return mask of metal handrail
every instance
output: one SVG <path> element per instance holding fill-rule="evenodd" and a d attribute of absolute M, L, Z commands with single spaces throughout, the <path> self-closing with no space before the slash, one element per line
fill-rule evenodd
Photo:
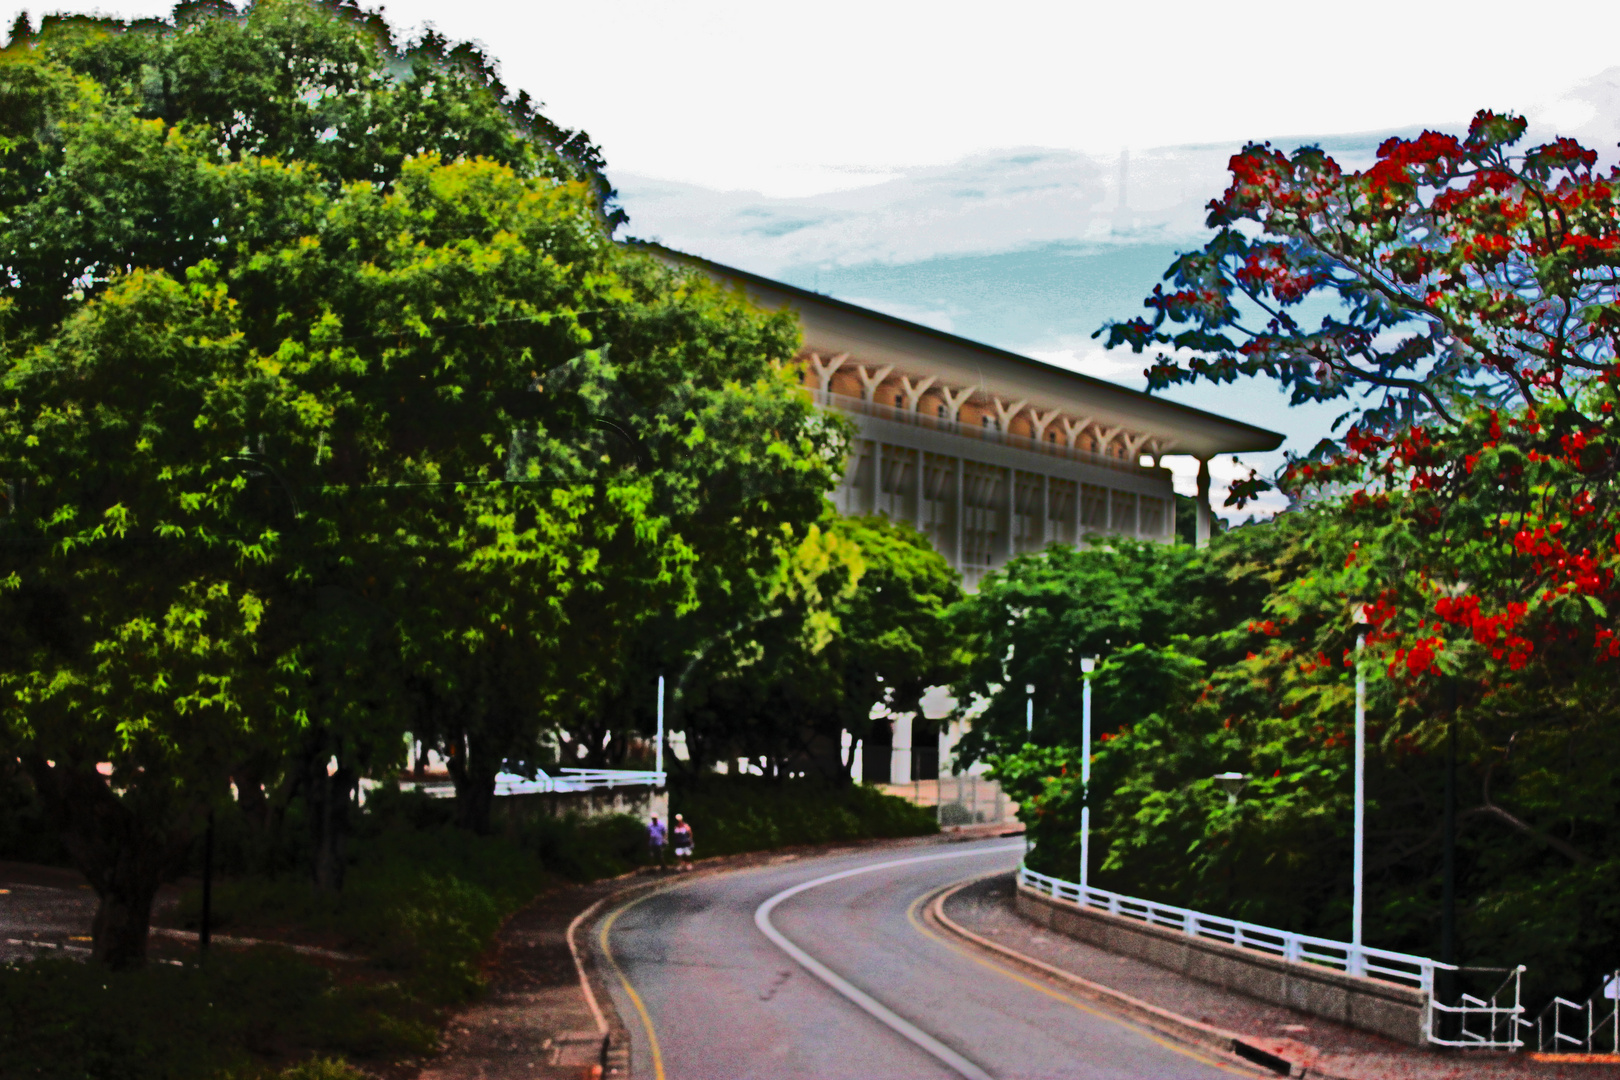
<path fill-rule="evenodd" d="M 1306 962 L 1413 986 L 1432 997 L 1435 970 L 1457 970 L 1453 966 L 1412 954 L 1367 947 L 1277 929 L 1123 895 L 1087 885 L 1083 902 L 1079 885 L 1020 866 L 1020 883 L 1055 897 L 1195 937 L 1211 939 L 1296 962 Z"/>
<path fill-rule="evenodd" d="M 1018 883 L 1061 900 L 1173 930 L 1194 938 L 1206 938 L 1291 961 L 1316 964 L 1361 976 L 1417 987 L 1425 996 L 1424 1036 L 1432 1044 L 1461 1048 L 1519 1050 L 1524 1044 L 1518 1030 L 1525 1025 L 1519 991 L 1524 968 L 1465 968 L 1416 955 L 1362 946 L 1267 927 L 1128 896 L 1042 874 L 1019 863 Z M 1436 971 L 1505 972 L 1509 975 L 1487 1001 L 1464 993 L 1457 1005 L 1441 1004 L 1434 997 Z M 1458 1017 L 1459 1038 L 1446 1039 L 1437 1022 L 1442 1015 Z M 1495 1004 L 1511 983 L 1513 1005 Z M 1471 1020 L 1484 1020 L 1487 1026 L 1483 1034 L 1470 1029 Z"/>
<path fill-rule="evenodd" d="M 809 390 L 812 398 L 817 404 L 837 410 L 945 432 L 953 435 L 1012 446 L 1024 450 L 1068 459 L 1095 466 L 1138 475 L 1161 473 L 1161 469 L 1141 465 L 1135 461 L 1113 457 L 1051 441 L 1042 441 L 993 428 L 977 427 L 957 421 L 824 390 Z"/>
<path fill-rule="evenodd" d="M 505 772 L 497 774 L 494 794 L 498 796 L 565 793 L 639 786 L 664 787 L 668 773 L 651 770 L 627 770 L 572 768 L 560 768 L 558 777 L 539 770 L 533 779 Z M 454 784 L 450 782 L 424 783 L 409 785 L 431 798 L 447 798 L 455 796 Z"/>
<path fill-rule="evenodd" d="M 1620 969 L 1606 974 L 1598 990 L 1584 1002 L 1573 1001 L 1557 996 L 1542 1010 L 1534 1024 L 1524 1023 L 1536 1029 L 1538 1047 L 1542 1053 L 1620 1053 Z M 1574 1033 L 1564 1031 L 1565 1013 L 1575 1013 Z"/>

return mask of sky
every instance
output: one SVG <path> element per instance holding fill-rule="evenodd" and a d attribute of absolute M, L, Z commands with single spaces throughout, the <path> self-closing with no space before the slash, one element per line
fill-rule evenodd
<path fill-rule="evenodd" d="M 556 122 L 585 129 L 602 148 L 630 219 L 626 232 L 1139 388 L 1144 358 L 1102 351 L 1091 335 L 1105 320 L 1132 317 L 1173 254 L 1202 244 L 1202 205 L 1222 190 L 1224 161 L 1247 140 L 1322 145 L 1349 164 L 1369 161 L 1380 138 L 1430 127 L 1460 131 L 1479 107 L 1524 112 L 1537 130 L 1576 136 L 1611 157 L 1620 134 L 1620 3 L 1565 0 L 1553 19 L 1507 3 L 1366 0 L 1350 6 L 1291 1 L 1116 3 L 825 1 L 816 5 L 721 1 L 392 0 L 384 13 L 405 37 L 429 24 L 450 38 L 481 42 L 511 89 L 527 90 Z M 1294 410 L 1267 384 L 1168 390 L 1165 396 L 1284 432 L 1287 450 L 1307 451 L 1343 410 L 1326 405 Z M 0 6 L 7 26 L 21 9 L 161 17 L 172 4 L 111 0 Z M 1268 472 L 1281 462 L 1277 453 L 1211 463 L 1218 485 L 1252 465 Z M 1193 462 L 1167 460 L 1190 492 Z"/>

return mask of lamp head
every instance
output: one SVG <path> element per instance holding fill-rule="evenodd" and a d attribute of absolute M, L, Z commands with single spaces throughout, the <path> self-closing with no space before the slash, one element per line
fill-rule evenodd
<path fill-rule="evenodd" d="M 1248 778 L 1246 774 L 1233 771 L 1216 774 L 1211 778 L 1229 795 L 1235 797 L 1247 783 Z"/>
<path fill-rule="evenodd" d="M 1097 661 L 1095 656 L 1083 657 L 1081 660 L 1081 669 L 1084 674 L 1090 674 L 1095 670 Z"/>
<path fill-rule="evenodd" d="M 1362 603 L 1353 604 L 1351 610 L 1352 621 L 1358 630 L 1370 629 L 1374 624 L 1371 616 L 1373 605 Z"/>
<path fill-rule="evenodd" d="M 1035 688 L 1034 684 L 1026 684 L 1025 689 L 1026 695 L 1033 695 Z"/>

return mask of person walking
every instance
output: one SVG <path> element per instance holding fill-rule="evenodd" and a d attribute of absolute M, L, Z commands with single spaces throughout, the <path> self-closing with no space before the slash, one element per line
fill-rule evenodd
<path fill-rule="evenodd" d="M 679 870 L 683 872 L 691 869 L 694 846 L 692 829 L 680 814 L 676 814 L 674 819 L 673 838 L 674 853 L 676 857 Z"/>
<path fill-rule="evenodd" d="M 648 835 L 649 851 L 652 863 L 662 870 L 664 866 L 664 852 L 666 837 L 666 829 L 657 816 L 653 814 L 648 829 Z"/>

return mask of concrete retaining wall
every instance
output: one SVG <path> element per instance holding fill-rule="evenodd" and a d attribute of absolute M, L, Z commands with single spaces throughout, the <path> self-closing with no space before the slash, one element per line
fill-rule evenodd
<path fill-rule="evenodd" d="M 1214 940 L 1190 937 L 1173 930 L 1090 909 L 1019 886 L 1015 901 L 1017 913 L 1047 928 L 1114 953 L 1141 959 L 1197 980 L 1414 1045 L 1426 1045 L 1422 1030 L 1428 995 L 1414 988 L 1345 973 L 1313 964 L 1294 962 Z"/>
<path fill-rule="evenodd" d="M 571 814 L 587 819 L 616 814 L 626 814 L 646 820 L 655 813 L 662 820 L 668 821 L 668 789 L 656 789 L 650 786 L 636 785 L 576 792 L 544 793 L 498 796 L 493 800 L 492 817 L 511 829 L 541 817 L 561 818 Z"/>

